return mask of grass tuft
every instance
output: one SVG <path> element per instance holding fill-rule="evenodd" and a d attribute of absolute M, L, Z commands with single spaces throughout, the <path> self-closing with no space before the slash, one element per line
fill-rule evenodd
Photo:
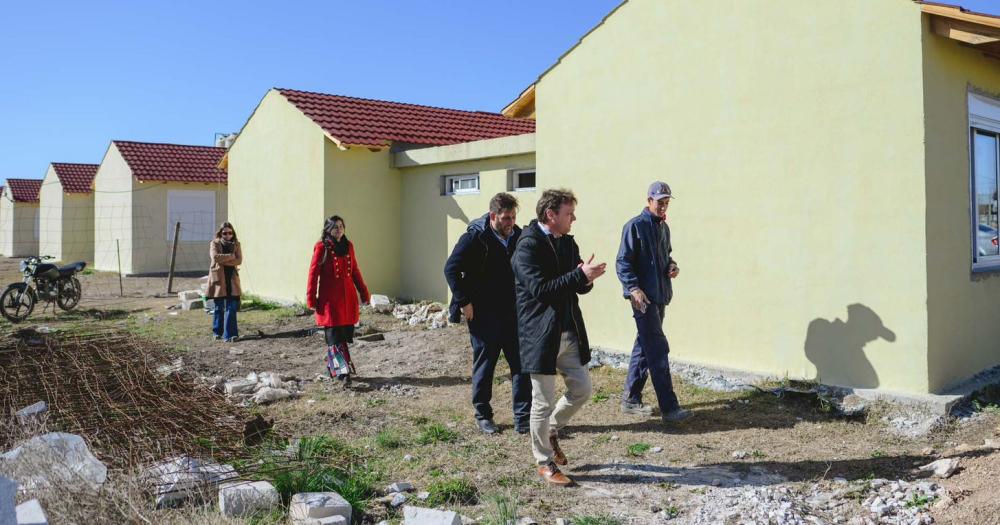
<path fill-rule="evenodd" d="M 627 447 L 627 451 L 628 455 L 636 457 L 641 457 L 653 447 L 649 444 L 640 442 L 640 443 L 631 444 Z"/>
<path fill-rule="evenodd" d="M 573 517 L 570 521 L 572 525 L 621 525 L 624 523 L 619 519 L 607 514 L 600 514 L 598 515 L 590 515 Z"/>
<path fill-rule="evenodd" d="M 477 503 L 478 499 L 478 488 L 471 482 L 463 478 L 453 478 L 449 479 L 436 479 L 429 484 L 427 490 L 430 494 L 426 502 L 429 507 L 437 507 L 448 504 L 455 505 L 473 505 Z"/>
<path fill-rule="evenodd" d="M 375 442 L 377 446 L 383 449 L 394 449 L 404 447 L 405 442 L 401 436 L 395 431 L 390 429 L 391 430 L 385 430 L 378 433 L 375 438 Z"/>
<path fill-rule="evenodd" d="M 458 433 L 438 423 L 433 423 L 425 426 L 421 431 L 416 441 L 422 445 L 426 445 L 434 443 L 449 443 L 456 442 L 459 437 Z"/>

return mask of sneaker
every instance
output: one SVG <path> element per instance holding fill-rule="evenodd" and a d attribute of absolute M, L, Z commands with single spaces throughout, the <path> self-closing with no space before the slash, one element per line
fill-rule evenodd
<path fill-rule="evenodd" d="M 222 336 L 218 335 L 213 335 L 213 340 L 216 341 L 220 341 L 222 340 Z"/>
<path fill-rule="evenodd" d="M 664 422 L 673 423 L 678 423 L 686 420 L 693 416 L 693 412 L 682 408 L 678 408 L 662 416 L 664 421 Z"/>
<path fill-rule="evenodd" d="M 556 434 L 550 434 L 549 439 L 550 445 L 553 450 L 553 462 L 557 465 L 564 466 L 568 464 L 568 460 L 561 448 L 558 441 Z"/>
<path fill-rule="evenodd" d="M 621 402 L 621 411 L 623 414 L 637 416 L 649 417 L 653 414 L 653 410 L 651 406 L 638 402 Z"/>
<path fill-rule="evenodd" d="M 555 463 L 549 463 L 548 465 L 540 466 L 537 469 L 538 474 L 542 477 L 543 480 L 550 484 L 558 486 L 568 486 L 572 484 L 572 480 L 560 471 L 558 467 Z"/>
<path fill-rule="evenodd" d="M 492 420 L 488 419 L 478 419 L 477 424 L 478 428 L 485 434 L 495 434 L 499 432 L 498 428 Z"/>
<path fill-rule="evenodd" d="M 234 336 L 227 339 L 225 339 L 225 342 L 231 343 L 236 342 L 239 340 L 239 336 Z"/>

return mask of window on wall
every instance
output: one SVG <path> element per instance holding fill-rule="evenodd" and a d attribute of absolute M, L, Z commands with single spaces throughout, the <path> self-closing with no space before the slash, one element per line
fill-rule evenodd
<path fill-rule="evenodd" d="M 214 236 L 216 226 L 215 209 L 215 192 L 207 191 L 171 190 L 167 192 L 167 240 L 173 242 L 175 223 L 180 222 L 180 241 L 204 241 L 211 240 Z"/>
<path fill-rule="evenodd" d="M 998 216 L 998 187 L 1000 187 L 1000 102 L 977 95 L 970 95 L 969 104 L 970 111 L 971 171 L 971 201 L 973 241 L 973 270 L 1000 270 L 1000 246 L 998 246 L 998 229 L 1000 229 L 1000 216 Z"/>
<path fill-rule="evenodd" d="M 479 193 L 480 187 L 478 174 L 466 174 L 464 175 L 453 175 L 444 177 L 444 194 L 449 195 L 472 194 Z"/>
<path fill-rule="evenodd" d="M 510 179 L 509 190 L 514 191 L 531 191 L 536 189 L 536 171 L 533 169 L 515 170 L 511 172 Z"/>

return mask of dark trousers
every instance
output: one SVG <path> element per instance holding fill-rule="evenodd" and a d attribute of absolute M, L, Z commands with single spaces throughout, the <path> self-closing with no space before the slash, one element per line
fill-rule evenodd
<path fill-rule="evenodd" d="M 214 299 L 213 334 L 226 340 L 238 336 L 237 313 L 240 303 L 239 297 L 233 297 L 229 298 L 218 298 Z"/>
<path fill-rule="evenodd" d="M 518 427 L 528 428 L 531 404 L 531 388 L 530 375 L 521 373 L 519 349 L 516 338 L 516 330 L 512 330 L 505 334 L 506 341 L 502 342 L 488 341 L 473 334 L 470 334 L 473 351 L 472 398 L 476 419 L 493 419 L 493 411 L 490 405 L 495 367 L 502 352 L 511 370 L 514 423 Z"/>
<path fill-rule="evenodd" d="M 664 304 L 648 304 L 645 314 L 633 309 L 633 314 L 637 327 L 637 335 L 633 348 L 623 394 L 623 401 L 631 403 L 642 403 L 642 394 L 647 378 L 651 376 L 652 383 L 657 396 L 661 413 L 666 414 L 680 407 L 672 383 L 668 358 L 669 344 L 663 330 Z"/>

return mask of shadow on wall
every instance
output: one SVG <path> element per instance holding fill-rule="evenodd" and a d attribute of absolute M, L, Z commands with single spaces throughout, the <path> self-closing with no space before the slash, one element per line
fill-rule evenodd
<path fill-rule="evenodd" d="M 442 195 L 437 203 L 432 207 L 422 210 L 419 217 L 403 215 L 404 246 L 409 253 L 404 253 L 404 260 L 411 261 L 408 268 L 403 268 L 403 274 L 408 282 L 401 283 L 406 298 L 416 300 L 431 299 L 444 302 L 450 296 L 443 272 L 445 261 L 452 251 L 454 242 L 449 239 L 448 230 L 448 219 L 457 219 L 468 225 L 470 218 L 452 195 Z"/>
<path fill-rule="evenodd" d="M 864 348 L 867 344 L 880 338 L 893 343 L 896 337 L 894 332 L 885 327 L 880 317 L 867 306 L 860 304 L 852 304 L 847 307 L 847 322 L 838 318 L 831 321 L 820 318 L 814 320 L 809 324 L 805 344 L 805 354 L 817 369 L 815 380 L 820 383 L 859 388 L 875 388 L 879 386 L 879 377 L 864 352 Z"/>

